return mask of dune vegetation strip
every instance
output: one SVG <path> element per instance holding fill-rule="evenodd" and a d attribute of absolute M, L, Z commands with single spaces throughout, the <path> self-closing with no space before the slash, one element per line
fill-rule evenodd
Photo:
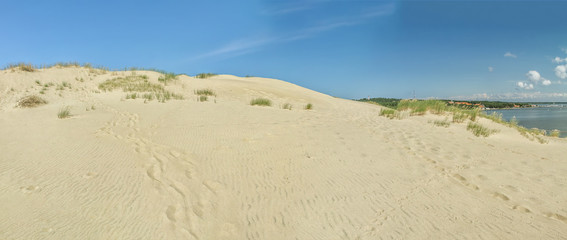
<path fill-rule="evenodd" d="M 313 105 L 312 103 L 309 103 L 305 105 L 304 109 L 307 110 L 312 110 L 314 106 Z"/>
<path fill-rule="evenodd" d="M 179 100 L 183 99 L 183 96 L 166 90 L 163 85 L 151 83 L 146 75 L 131 75 L 133 76 L 119 77 L 111 79 L 99 84 L 98 89 L 105 91 L 112 91 L 115 89 L 121 89 L 125 92 L 136 92 L 134 93 L 127 94 L 126 99 L 136 99 L 142 92 L 141 97 L 147 100 L 151 101 L 156 98 L 158 101 L 163 102 L 173 99 Z"/>
<path fill-rule="evenodd" d="M 508 122 L 502 118 L 502 114 L 495 113 L 488 115 L 482 112 L 477 108 L 465 108 L 454 106 L 448 106 L 445 102 L 437 100 L 400 100 L 396 109 L 383 108 L 378 115 L 394 119 L 405 119 L 404 112 L 409 113 L 410 116 L 419 115 L 423 115 L 429 112 L 436 115 L 445 115 L 450 114 L 452 118 L 452 123 L 464 123 L 465 121 L 476 122 L 477 118 L 481 117 L 489 119 L 495 122 L 515 129 L 522 135 L 530 140 L 535 140 L 541 143 L 547 143 L 547 140 L 542 137 L 547 135 L 547 131 L 535 128 L 529 129 L 518 125 L 518 121 L 514 118 Z M 488 136 L 497 132 L 490 130 L 485 130 L 483 126 L 479 125 L 472 125 L 468 124 L 467 129 L 471 131 L 477 136 Z M 549 136 L 559 136 L 558 130 L 550 132 Z M 440 126 L 444 126 L 447 124 L 435 121 L 433 125 Z"/>
<path fill-rule="evenodd" d="M 47 101 L 40 97 L 33 95 L 29 96 L 26 96 L 19 100 L 16 106 L 22 108 L 30 108 L 37 107 L 41 105 L 47 104 Z"/>

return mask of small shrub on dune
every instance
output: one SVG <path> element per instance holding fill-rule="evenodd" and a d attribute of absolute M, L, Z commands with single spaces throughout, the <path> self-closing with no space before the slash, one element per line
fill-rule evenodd
<path fill-rule="evenodd" d="M 305 106 L 306 111 L 307 110 L 312 110 L 313 108 L 313 104 L 309 103 Z"/>
<path fill-rule="evenodd" d="M 199 100 L 200 102 L 204 102 L 208 100 L 208 97 L 205 95 L 201 95 L 200 97 L 199 95 Z"/>
<path fill-rule="evenodd" d="M 272 105 L 271 100 L 264 98 L 258 98 L 251 100 L 250 105 L 255 106 L 253 105 L 264 106 L 270 106 Z"/>
<path fill-rule="evenodd" d="M 30 108 L 35 107 L 46 104 L 47 102 L 47 101 L 37 96 L 33 95 L 31 96 L 27 96 L 19 100 L 17 104 L 17 107 L 26 108 Z"/>
<path fill-rule="evenodd" d="M 289 103 L 285 103 L 282 107 L 283 109 L 292 110 L 292 105 Z"/>

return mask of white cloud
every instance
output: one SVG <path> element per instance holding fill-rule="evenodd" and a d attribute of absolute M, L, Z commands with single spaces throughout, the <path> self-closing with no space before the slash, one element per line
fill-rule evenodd
<path fill-rule="evenodd" d="M 551 85 L 551 81 L 546 79 L 545 78 L 542 82 L 542 85 L 546 86 Z"/>
<path fill-rule="evenodd" d="M 488 70 L 489 72 L 493 72 L 494 68 L 490 66 L 489 65 Z"/>
<path fill-rule="evenodd" d="M 567 58 L 561 59 L 563 58 L 557 57 L 556 57 L 552 60 L 554 63 L 558 63 L 567 62 Z"/>
<path fill-rule="evenodd" d="M 517 56 L 516 55 L 511 53 L 512 52 L 507 52 L 503 55 L 506 57 L 517 58 Z"/>
<path fill-rule="evenodd" d="M 524 82 L 518 82 L 515 84 L 519 87 L 523 89 L 530 90 L 534 88 L 534 85 L 530 83 Z"/>
<path fill-rule="evenodd" d="M 562 48 L 562 51 L 566 53 L 567 55 L 567 48 Z"/>
<path fill-rule="evenodd" d="M 560 65 L 555 68 L 555 72 L 556 76 L 562 79 L 563 79 L 567 78 L 567 65 Z"/>
<path fill-rule="evenodd" d="M 530 71 L 529 71 L 526 75 L 530 81 L 534 82 L 536 83 L 542 79 L 540 74 L 536 71 L 532 70 Z"/>

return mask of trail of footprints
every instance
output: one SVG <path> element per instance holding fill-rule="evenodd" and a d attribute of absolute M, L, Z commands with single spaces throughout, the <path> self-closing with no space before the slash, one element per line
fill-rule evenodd
<path fill-rule="evenodd" d="M 206 224 L 207 215 L 216 212 L 212 209 L 218 199 L 218 193 L 224 187 L 218 182 L 202 180 L 197 174 L 196 167 L 190 156 L 184 152 L 171 147 L 155 143 L 148 139 L 140 136 L 139 119 L 138 115 L 126 112 L 120 112 L 107 106 L 107 110 L 113 112 L 116 117 L 104 125 L 96 134 L 109 135 L 117 139 L 130 143 L 135 151 L 142 157 L 147 177 L 153 181 L 156 189 L 161 195 L 165 194 L 171 198 L 169 205 L 164 206 L 164 216 L 171 224 L 179 238 L 186 239 L 200 239 L 199 235 L 204 231 L 201 226 Z M 93 177 L 97 174 L 89 173 L 84 178 Z"/>
<path fill-rule="evenodd" d="M 404 141 L 407 145 L 406 149 L 410 154 L 424 160 L 434 168 L 438 170 L 442 175 L 448 177 L 461 185 L 474 191 L 486 194 L 498 200 L 502 201 L 513 209 L 528 214 L 534 213 L 530 208 L 516 203 L 508 196 L 498 191 L 482 190 L 479 186 L 468 179 L 457 173 L 454 173 L 454 170 L 466 169 L 468 167 L 458 166 L 451 170 L 443 166 L 438 162 L 424 155 L 420 154 L 420 152 L 425 152 L 425 145 L 421 140 L 410 133 L 403 132 L 402 137 Z M 560 221 L 567 224 L 567 217 L 556 213 L 546 212 L 542 212 L 540 215 Z M 516 187 L 510 186 L 505 186 L 512 191 L 517 191 Z M 486 179 L 486 176 L 479 176 L 479 179 Z M 418 146 L 417 149 L 410 147 L 411 146 Z M 437 147 L 435 147 L 437 151 L 441 150 Z"/>

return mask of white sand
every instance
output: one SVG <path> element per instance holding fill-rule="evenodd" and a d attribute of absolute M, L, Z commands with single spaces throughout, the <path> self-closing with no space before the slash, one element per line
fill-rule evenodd
<path fill-rule="evenodd" d="M 278 80 L 259 78 L 245 78 L 223 75 L 201 80 L 183 76 L 165 88 L 184 95 L 187 99 L 144 103 L 144 99 L 126 100 L 122 91 L 96 93 L 98 83 L 114 77 L 132 74 L 128 72 L 95 74 L 84 68 L 53 68 L 30 72 L 0 70 L 0 239 L 565 239 L 567 232 L 567 146 L 566 140 L 549 138 L 547 145 L 530 141 L 512 129 L 481 119 L 481 124 L 501 131 L 487 138 L 476 137 L 466 129 L 466 123 L 453 124 L 448 128 L 434 126 L 430 121 L 444 117 L 431 115 L 392 120 L 379 116 L 380 106 L 335 98 Z M 17 100 L 32 93 L 45 98 L 50 103 L 36 108 L 15 108 Z M 211 88 L 218 94 L 207 102 L 198 102 L 194 89 Z M 60 91 L 53 85 L 42 95 L 35 79 L 43 84 L 69 82 L 73 88 Z M 275 103 L 272 107 L 249 106 L 249 101 L 256 97 L 267 97 Z M 73 117 L 59 120 L 56 113 L 64 106 L 70 106 Z M 158 73 L 138 71 L 157 83 Z M 280 108 L 285 103 L 292 103 L 292 111 Z M 314 110 L 303 110 L 306 103 L 313 103 Z"/>

